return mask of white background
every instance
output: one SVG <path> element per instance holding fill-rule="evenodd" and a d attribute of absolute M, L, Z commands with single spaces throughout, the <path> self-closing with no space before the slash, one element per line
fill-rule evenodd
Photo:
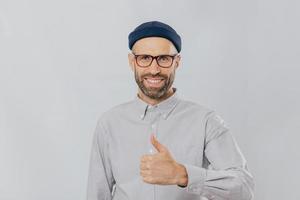
<path fill-rule="evenodd" d="M 183 97 L 215 109 L 227 122 L 248 162 L 248 166 L 255 179 L 255 200 L 300 200 L 299 188 L 300 168 L 299 149 L 300 110 L 299 49 L 300 22 L 299 1 L 259 0 L 248 1 L 238 0 L 216 1 L 184 1 L 180 0 L 164 1 L 140 1 L 53 0 L 49 1 L 35 0 L 0 0 L 0 200 L 85 200 L 89 156 L 91 141 L 97 118 L 105 111 L 113 106 L 134 98 L 137 88 L 127 60 L 128 47 L 127 34 L 140 23 L 151 20 L 159 20 L 172 25 L 183 38 L 182 65 L 177 71 L 174 85 Z"/>

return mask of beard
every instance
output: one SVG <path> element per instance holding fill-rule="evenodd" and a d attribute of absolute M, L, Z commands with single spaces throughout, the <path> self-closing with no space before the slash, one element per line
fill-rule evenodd
<path fill-rule="evenodd" d="M 142 75 L 138 74 L 137 70 L 134 70 L 135 75 L 135 79 L 138 86 L 139 87 L 143 94 L 152 99 L 156 99 L 157 100 L 162 99 L 167 96 L 167 93 L 168 91 L 171 87 L 174 81 L 175 74 L 175 70 L 171 73 L 169 77 L 161 74 L 154 76 L 150 74 L 146 74 Z M 145 77 L 158 78 L 162 78 L 164 79 L 164 83 L 161 87 L 157 88 L 151 87 L 146 87 L 144 83 Z"/>

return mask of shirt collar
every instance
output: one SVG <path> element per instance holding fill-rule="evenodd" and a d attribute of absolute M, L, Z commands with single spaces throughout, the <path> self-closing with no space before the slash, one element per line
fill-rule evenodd
<path fill-rule="evenodd" d="M 178 89 L 173 87 L 173 89 L 174 93 L 171 96 L 155 105 L 151 105 L 142 100 L 138 95 L 139 94 L 136 94 L 135 99 L 135 101 L 138 107 L 138 109 L 140 116 L 139 116 L 141 120 L 143 120 L 148 112 L 154 111 L 155 110 L 161 113 L 164 119 L 168 119 L 167 118 L 171 112 L 175 107 L 179 101 L 179 99 L 177 90 Z"/>

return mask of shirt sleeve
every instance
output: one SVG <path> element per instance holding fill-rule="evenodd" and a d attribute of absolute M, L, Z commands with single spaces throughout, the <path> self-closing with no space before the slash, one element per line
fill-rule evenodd
<path fill-rule="evenodd" d="M 102 124 L 100 120 L 99 120 L 93 137 L 92 146 L 90 154 L 90 159 L 88 176 L 87 191 L 87 200 L 112 200 L 112 192 L 113 186 L 115 182 L 113 177 L 111 165 L 110 160 L 108 154 L 108 144 L 109 146 L 108 140 L 107 133 Z"/>
<path fill-rule="evenodd" d="M 205 158 L 208 162 L 210 167 L 206 168 L 184 163 L 188 176 L 188 183 L 186 187 L 187 192 L 207 197 L 208 199 L 225 200 L 250 200 L 253 198 L 254 184 L 253 177 L 248 170 L 247 167 L 246 161 L 239 148 L 234 138 L 225 124 L 223 119 L 213 112 L 207 116 L 205 131 L 206 129 L 206 135 L 204 153 Z"/>

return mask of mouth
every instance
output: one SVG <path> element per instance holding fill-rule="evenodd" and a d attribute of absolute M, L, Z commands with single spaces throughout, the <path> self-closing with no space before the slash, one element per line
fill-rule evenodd
<path fill-rule="evenodd" d="M 163 84 L 164 80 L 164 78 L 148 78 L 150 77 L 146 78 L 148 77 L 144 78 L 145 81 L 147 86 L 152 87 L 159 87 Z"/>

